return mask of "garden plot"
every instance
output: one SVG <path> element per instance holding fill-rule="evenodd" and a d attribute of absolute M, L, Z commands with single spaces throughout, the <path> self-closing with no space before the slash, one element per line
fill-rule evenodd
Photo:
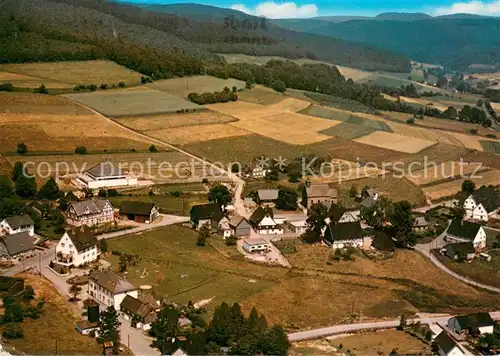
<path fill-rule="evenodd" d="M 379 131 L 376 131 L 366 136 L 353 140 L 357 142 L 383 148 L 401 152 L 410 153 L 417 153 L 426 148 L 431 146 L 435 144 L 435 142 L 430 141 L 422 139 L 414 138 L 396 134 Z"/>
<path fill-rule="evenodd" d="M 175 96 L 156 90 L 148 90 L 146 91 L 105 91 L 77 94 L 67 94 L 65 97 L 80 103 L 97 111 L 109 117 L 118 117 L 147 115 L 171 113 L 179 112 L 181 110 L 199 110 L 203 108 L 193 103 Z"/>

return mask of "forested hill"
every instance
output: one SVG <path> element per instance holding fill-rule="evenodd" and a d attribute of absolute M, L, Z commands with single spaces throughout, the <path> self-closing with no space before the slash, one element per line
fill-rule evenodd
<path fill-rule="evenodd" d="M 271 55 L 292 58 L 307 58 L 372 70 L 408 71 L 409 61 L 407 57 L 394 55 L 386 51 L 323 36 L 309 34 L 283 29 L 272 24 L 268 20 L 249 16 L 242 20 L 235 18 L 221 18 L 204 21 L 199 17 L 188 17 L 100 0 L 1 0 L 0 5 L 0 18 L 4 29 L 1 33 L 3 43 L 10 43 L 9 52 L 5 47 L 0 49 L 2 56 L 0 60 L 5 62 L 17 56 L 13 51 L 16 46 L 15 33 L 12 28 L 6 29 L 5 21 L 14 20 L 22 25 L 18 31 L 23 34 L 27 32 L 52 40 L 62 40 L 80 45 L 94 45 L 93 41 L 112 41 L 146 46 L 161 50 L 177 50 L 199 59 L 213 61 L 218 60 L 212 53 L 241 53 L 253 55 Z M 29 47 L 38 46 L 32 43 Z"/>
<path fill-rule="evenodd" d="M 499 33 L 500 19 L 487 17 L 456 15 L 408 21 L 387 20 L 383 21 L 365 20 L 356 20 L 337 23 L 315 19 L 295 20 L 278 20 L 276 23 L 284 27 L 329 36 L 336 38 L 362 43 L 405 55 L 417 61 L 440 64 L 455 69 L 464 69 L 473 64 L 496 64 L 500 57 L 500 38 Z"/>

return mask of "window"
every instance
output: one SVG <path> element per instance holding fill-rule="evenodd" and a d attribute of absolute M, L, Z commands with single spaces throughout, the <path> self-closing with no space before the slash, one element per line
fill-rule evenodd
<path fill-rule="evenodd" d="M 65 243 L 61 243 L 61 247 L 65 247 Z"/>
<path fill-rule="evenodd" d="M 72 250 L 73 246 L 72 244 L 71 244 L 69 244 L 69 248 L 71 248 Z"/>

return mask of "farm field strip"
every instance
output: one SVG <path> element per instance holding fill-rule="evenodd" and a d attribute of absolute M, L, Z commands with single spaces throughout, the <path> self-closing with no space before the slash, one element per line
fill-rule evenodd
<path fill-rule="evenodd" d="M 240 127 L 229 124 L 211 124 L 209 125 L 203 125 L 179 127 L 174 128 L 151 130 L 153 131 L 144 131 L 142 132 L 154 138 L 168 142 L 172 144 L 187 144 L 231 137 L 249 135 L 252 133 L 245 130 L 246 126 Z"/>
<path fill-rule="evenodd" d="M 422 97 L 424 98 L 413 98 L 401 96 L 401 98 L 400 96 L 401 101 L 412 104 L 417 104 L 422 106 L 433 107 L 439 110 L 444 111 L 449 107 L 437 101 L 432 100 L 432 98 Z"/>
<path fill-rule="evenodd" d="M 120 91 L 96 92 L 64 95 L 65 97 L 80 103 L 93 109 L 109 117 L 116 117 L 148 115 L 170 113 L 174 113 L 183 110 L 203 110 L 203 108 L 191 102 L 158 90 L 141 91 Z"/>
<path fill-rule="evenodd" d="M 431 141 L 415 138 L 409 138 L 411 137 L 380 131 L 375 131 L 363 137 L 353 140 L 356 142 L 384 148 L 407 153 L 417 153 L 424 149 L 430 147 L 436 143 Z"/>
<path fill-rule="evenodd" d="M 117 84 L 122 81 L 128 84 L 141 84 L 141 74 L 110 61 L 100 60 L 92 60 L 90 61 L 74 61 L 54 62 L 36 63 L 14 64 L 0 64 L 0 72 L 4 71 L 29 76 L 43 80 L 48 80 L 52 82 L 56 82 L 67 83 L 71 86 L 83 84 L 84 85 Z M 39 76 L 41 72 L 44 76 Z"/>
<path fill-rule="evenodd" d="M 245 88 L 245 82 L 235 79 L 223 79 L 210 76 L 194 76 L 190 77 L 187 77 L 155 81 L 152 83 L 146 85 L 149 87 L 164 92 L 183 98 L 186 98 L 189 93 L 196 92 L 200 94 L 207 92 L 209 93 L 222 91 L 226 86 L 231 90 L 234 86 L 238 89 Z"/>
<path fill-rule="evenodd" d="M 330 136 L 335 136 L 342 137 L 348 139 L 353 139 L 361 137 L 369 134 L 376 131 L 376 130 L 370 127 L 348 123 L 349 122 L 342 122 L 339 124 L 328 128 L 324 130 L 320 131 L 320 133 Z"/>
<path fill-rule="evenodd" d="M 483 166 L 479 163 L 471 163 L 465 162 L 461 163 L 456 161 L 451 161 L 445 162 L 436 166 L 431 166 L 421 171 L 415 172 L 411 175 L 413 176 L 408 175 L 407 178 L 414 183 L 419 186 L 428 185 L 436 181 L 439 181 L 447 178 L 451 179 L 474 172 L 477 168 L 482 169 L 487 167 L 480 167 Z"/>
<path fill-rule="evenodd" d="M 499 155 L 500 153 L 500 142 L 498 141 L 485 140 L 481 140 L 480 143 L 484 151 L 493 153 Z"/>
<path fill-rule="evenodd" d="M 274 104 L 286 98 L 286 96 L 271 89 L 257 84 L 254 88 L 237 93 L 239 100 L 240 100 L 262 105 L 269 105 Z"/>
<path fill-rule="evenodd" d="M 446 183 L 425 187 L 422 188 L 423 192 L 432 200 L 436 200 L 445 197 L 451 196 L 461 191 L 462 184 L 466 179 L 471 180 L 475 182 L 476 186 L 487 185 L 500 185 L 500 171 L 496 170 L 492 170 L 479 174 L 482 178 L 477 178 L 469 177 L 465 179 L 460 179 L 456 180 Z"/>

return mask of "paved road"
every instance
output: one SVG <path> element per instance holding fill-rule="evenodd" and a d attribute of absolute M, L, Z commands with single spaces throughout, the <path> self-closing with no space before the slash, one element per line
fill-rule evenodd
<path fill-rule="evenodd" d="M 327 336 L 369 329 L 378 329 L 398 327 L 400 319 L 395 320 L 376 322 L 362 323 L 339 325 L 311 330 L 292 333 L 288 334 L 289 341 L 298 341 L 319 338 Z M 444 316 L 424 318 L 415 318 L 414 321 L 419 321 L 423 324 L 446 323 L 450 316 Z M 500 312 L 489 312 L 493 319 L 500 319 Z"/>

